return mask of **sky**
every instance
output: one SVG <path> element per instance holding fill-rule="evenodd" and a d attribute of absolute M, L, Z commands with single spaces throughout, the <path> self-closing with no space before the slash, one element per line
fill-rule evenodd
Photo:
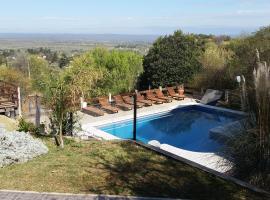
<path fill-rule="evenodd" d="M 225 34 L 234 35 L 252 32 L 260 27 L 270 25 L 270 0 L 0 0 L 1 5 L 0 16 L 0 33 L 75 33 L 86 34 L 90 33 L 101 34 L 143 34 L 160 35 L 172 33 L 174 30 L 181 29 L 186 32 L 213 34 Z"/>

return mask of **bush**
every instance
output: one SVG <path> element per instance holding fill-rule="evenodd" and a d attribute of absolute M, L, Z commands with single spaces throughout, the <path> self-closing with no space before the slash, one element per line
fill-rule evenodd
<path fill-rule="evenodd" d="M 34 133 L 34 134 L 38 133 L 38 129 L 33 123 L 29 122 L 27 122 L 24 118 L 20 118 L 19 120 L 18 129 L 19 132 L 25 132 Z"/>
<path fill-rule="evenodd" d="M 254 67 L 257 63 L 258 59 L 254 55 L 257 53 L 256 50 L 257 49 L 260 55 L 260 59 L 267 62 L 268 63 L 270 63 L 270 26 L 263 28 L 251 35 L 247 37 L 237 38 L 231 41 L 227 48 L 229 48 L 234 52 L 234 56 L 231 64 L 234 68 L 235 73 L 239 75 L 243 74 L 246 78 L 246 80 L 252 80 L 252 74 Z"/>
<path fill-rule="evenodd" d="M 232 171 L 232 175 L 249 182 L 260 187 L 264 188 L 270 192 L 270 162 L 268 161 L 263 165 L 260 155 L 261 150 L 260 147 L 260 143 L 257 132 L 254 132 L 249 129 L 245 130 L 247 131 L 235 135 L 228 139 L 225 145 L 224 152 L 228 157 L 234 164 Z M 227 164 L 231 166 L 231 162 Z"/>
<path fill-rule="evenodd" d="M 206 49 L 205 50 L 200 57 L 199 60 L 202 65 L 202 69 L 200 73 L 196 74 L 194 78 L 190 83 L 191 86 L 198 89 L 205 88 L 217 89 L 221 90 L 226 89 L 232 89 L 235 87 L 236 83 L 234 74 L 231 73 L 230 66 L 229 64 L 233 57 L 233 52 L 230 50 L 228 50 L 222 46 L 219 46 L 214 43 L 211 42 L 206 45 Z"/>
<path fill-rule="evenodd" d="M 201 65 L 198 60 L 199 56 L 201 52 L 201 44 L 199 40 L 193 35 L 185 34 L 180 31 L 176 31 L 173 35 L 162 37 L 155 41 L 152 47 L 144 58 L 143 62 L 144 72 L 141 77 L 140 84 L 140 88 L 145 89 L 149 86 L 155 87 L 181 84 L 187 82 L 193 77 L 194 73 L 198 72 L 201 67 Z"/>
<path fill-rule="evenodd" d="M 101 48 L 97 48 L 92 51 L 87 52 L 84 54 L 74 59 L 74 60 L 71 64 L 70 68 L 66 70 L 68 72 L 67 75 L 72 82 L 71 86 L 75 92 L 86 97 L 92 97 L 104 95 L 108 95 L 109 92 L 113 94 L 117 94 L 123 92 L 128 92 L 134 89 L 135 84 L 136 85 L 138 76 L 142 73 L 143 69 L 142 64 L 142 56 L 134 52 L 128 51 L 123 51 L 115 50 L 109 51 L 105 49 Z"/>

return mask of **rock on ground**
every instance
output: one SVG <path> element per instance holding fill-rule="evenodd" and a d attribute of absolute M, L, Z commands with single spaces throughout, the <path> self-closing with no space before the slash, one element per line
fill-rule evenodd
<path fill-rule="evenodd" d="M 0 128 L 0 167 L 2 167 L 15 163 L 21 163 L 26 162 L 40 155 L 45 154 L 48 152 L 48 148 L 44 145 L 42 141 L 38 139 L 34 139 L 30 134 L 22 132 L 12 131 L 14 132 L 9 132 L 4 129 L 5 128 Z"/>

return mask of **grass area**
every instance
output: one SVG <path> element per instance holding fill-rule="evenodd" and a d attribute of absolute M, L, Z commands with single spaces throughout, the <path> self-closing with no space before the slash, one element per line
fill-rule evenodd
<path fill-rule="evenodd" d="M 127 142 L 109 142 L 97 141 L 83 142 L 79 143 L 72 140 L 66 140 L 66 147 L 62 150 L 54 146 L 52 139 L 43 139 L 48 145 L 50 152 L 27 163 L 14 165 L 0 169 L 0 189 L 10 189 L 46 192 L 90 193 L 128 195 L 171 197 L 199 199 L 264 199 L 260 195 L 253 193 L 233 184 L 215 177 L 185 164 L 168 159 L 151 151 L 145 149 L 135 144 Z"/>
<path fill-rule="evenodd" d="M 18 122 L 16 120 L 12 119 L 9 118 L 3 115 L 0 115 L 0 124 L 3 124 L 8 131 L 13 131 L 18 129 Z"/>

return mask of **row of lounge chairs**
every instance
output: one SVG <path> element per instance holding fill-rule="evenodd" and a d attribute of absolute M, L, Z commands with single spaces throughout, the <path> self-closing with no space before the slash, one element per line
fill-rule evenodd
<path fill-rule="evenodd" d="M 108 113 L 116 113 L 120 110 L 119 109 L 127 111 L 133 109 L 134 103 L 133 99 L 128 95 L 115 95 L 114 97 L 113 95 L 114 102 L 114 106 L 112 106 L 110 102 L 109 103 L 108 98 L 102 97 L 98 98 L 98 103 L 100 108 L 98 108 L 94 106 L 88 106 L 82 109 L 83 112 L 92 115 L 97 116 L 101 116 L 105 114 L 105 110 Z M 184 88 L 178 88 L 178 92 L 175 91 L 173 87 L 167 87 L 167 96 L 165 96 L 163 92 L 159 89 L 149 90 L 145 92 L 145 96 L 143 95 L 139 92 L 136 93 L 137 97 L 137 103 L 136 101 L 137 108 L 141 108 L 145 106 L 151 106 L 154 104 L 159 104 L 168 103 L 172 102 L 173 99 L 178 100 L 184 100 L 185 97 L 184 92 Z"/>

